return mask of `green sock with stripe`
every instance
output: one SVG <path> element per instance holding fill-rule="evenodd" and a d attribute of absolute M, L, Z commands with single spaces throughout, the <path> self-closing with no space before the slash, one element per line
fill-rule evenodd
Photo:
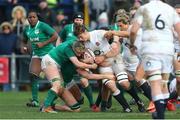
<path fill-rule="evenodd" d="M 58 98 L 58 94 L 57 96 L 56 92 L 54 92 L 54 91 L 50 89 L 48 92 L 48 94 L 44 102 L 44 106 L 47 107 L 52 105 L 54 101 Z"/>

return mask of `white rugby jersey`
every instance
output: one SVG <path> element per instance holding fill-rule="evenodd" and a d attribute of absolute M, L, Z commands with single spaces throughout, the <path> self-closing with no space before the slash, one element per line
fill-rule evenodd
<path fill-rule="evenodd" d="M 136 69 L 139 63 L 139 59 L 137 55 L 132 54 L 129 48 L 130 46 L 130 40 L 127 38 L 123 38 L 123 40 L 122 47 L 123 47 L 122 51 L 122 55 L 125 66 L 127 70 L 132 71 L 136 71 Z M 137 46 L 141 46 L 139 44 L 141 43 L 139 42 L 141 41 L 137 40 Z M 131 27 L 130 25 L 127 31 L 130 32 Z"/>
<path fill-rule="evenodd" d="M 109 50 L 110 52 L 111 47 L 106 38 L 104 38 L 104 34 L 107 32 L 104 30 L 96 30 L 89 32 L 90 34 L 90 41 L 86 42 L 85 43 L 85 47 L 89 49 L 94 52 L 95 55 L 102 55 L 108 52 Z"/>
<path fill-rule="evenodd" d="M 136 14 L 135 19 L 141 26 L 143 31 L 142 39 L 142 43 L 141 50 L 142 54 L 166 54 L 173 55 L 174 53 L 173 35 L 172 31 L 173 25 L 174 25 L 180 21 L 179 17 L 174 8 L 173 8 L 167 4 L 163 3 L 162 1 L 156 0 L 151 0 L 150 2 L 142 6 L 138 9 Z"/>

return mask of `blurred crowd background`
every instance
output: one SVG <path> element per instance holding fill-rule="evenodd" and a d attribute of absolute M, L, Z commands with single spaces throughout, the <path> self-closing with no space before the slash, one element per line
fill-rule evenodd
<path fill-rule="evenodd" d="M 25 88 L 24 85 L 29 83 L 28 68 L 30 60 L 30 56 L 21 54 L 20 48 L 22 37 L 22 33 L 24 28 L 28 23 L 27 18 L 27 14 L 29 10 L 33 9 L 37 10 L 39 14 L 40 20 L 45 22 L 52 26 L 55 30 L 59 33 L 64 26 L 72 21 L 73 14 L 80 11 L 84 13 L 84 22 L 87 27 L 91 30 L 97 29 L 102 26 L 105 27 L 111 24 L 114 12 L 121 8 L 129 12 L 133 8 L 137 8 L 145 3 L 149 0 L 0 0 L 0 59 L 0 91 L 8 91 L 13 89 L 21 90 L 28 89 L 27 86 Z M 171 6 L 175 6 L 176 4 L 180 4 L 180 0 L 166 0 Z M 167 12 L 169 11 L 164 11 Z"/>

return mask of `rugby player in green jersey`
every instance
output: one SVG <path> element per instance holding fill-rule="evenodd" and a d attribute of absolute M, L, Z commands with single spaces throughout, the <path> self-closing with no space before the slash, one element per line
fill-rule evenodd
<path fill-rule="evenodd" d="M 58 44 L 62 42 L 68 41 L 74 39 L 72 40 L 76 40 L 78 38 L 74 35 L 73 31 L 74 33 L 74 26 L 78 24 L 83 24 L 84 22 L 84 16 L 82 12 L 78 12 L 74 14 L 73 19 L 73 23 L 71 24 L 66 25 L 59 34 L 60 38 L 59 41 L 58 39 L 56 44 Z M 85 94 L 86 95 L 89 102 L 90 107 L 92 111 L 97 112 L 99 111 L 99 109 L 94 103 L 92 93 L 92 89 L 90 85 L 89 84 L 88 80 L 86 78 L 82 78 L 81 76 L 80 81 L 80 83 L 82 87 Z M 75 86 L 71 85 L 73 87 L 69 88 L 71 89 L 76 87 L 77 92 L 79 89 L 76 84 L 73 85 Z M 78 101 L 82 103 L 83 102 L 83 98 L 81 95 L 81 101 Z M 67 68 L 69 65 L 70 64 L 67 64 Z M 76 96 L 78 97 L 77 94 Z"/>
<path fill-rule="evenodd" d="M 79 104 L 73 96 L 68 90 L 64 88 L 64 83 L 68 82 L 67 78 L 68 79 L 72 80 L 72 78 L 68 76 L 73 76 L 73 74 L 76 74 L 76 69 L 75 67 L 79 68 L 80 70 L 88 68 L 89 69 L 96 69 L 97 67 L 97 65 L 95 63 L 89 64 L 84 63 L 79 61 L 77 57 L 75 56 L 79 56 L 78 57 L 84 54 L 85 50 L 85 49 L 84 45 L 80 42 L 72 40 L 73 41 L 67 41 L 61 44 L 54 49 L 49 52 L 49 54 L 45 55 L 42 60 L 41 65 L 41 67 L 47 78 L 51 83 L 52 87 L 51 88 L 48 92 L 48 96 L 46 98 L 44 102 L 44 104 L 41 110 L 42 112 L 55 113 L 56 113 L 52 107 L 52 106 L 54 102 L 57 98 L 59 96 L 65 102 L 67 106 L 69 106 L 71 110 L 76 112 L 80 110 L 80 108 Z M 94 79 L 113 78 L 112 76 L 108 75 L 95 75 L 97 74 L 88 75 L 88 72 L 84 71 L 83 75 L 81 76 L 86 77 L 89 79 L 93 78 Z M 64 67 L 64 65 L 69 64 L 71 64 L 72 62 L 72 66 L 66 67 Z M 69 70 L 69 74 L 64 74 L 67 73 L 68 73 Z"/>
<path fill-rule="evenodd" d="M 31 43 L 32 51 L 32 56 L 29 68 L 30 77 L 32 86 L 32 100 L 26 104 L 28 105 L 26 106 L 37 107 L 39 106 L 38 95 L 38 81 L 40 76 L 41 70 L 41 60 L 43 56 L 47 54 L 50 50 L 54 48 L 52 42 L 55 42 L 57 40 L 58 36 L 54 29 L 47 24 L 43 22 L 39 21 L 38 17 L 36 12 L 32 10 L 28 13 L 28 17 L 29 25 L 24 28 L 23 35 L 24 36 L 23 43 L 22 52 L 24 53 L 28 52 L 27 45 L 26 45 L 28 41 Z"/>

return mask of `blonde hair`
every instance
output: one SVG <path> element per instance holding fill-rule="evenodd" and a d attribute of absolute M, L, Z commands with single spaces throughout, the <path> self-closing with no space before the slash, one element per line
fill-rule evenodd
<path fill-rule="evenodd" d="M 23 16 L 23 18 L 26 18 L 26 11 L 24 7 L 20 6 L 15 6 L 17 7 L 14 7 L 11 14 L 12 18 L 15 18 L 15 14 L 17 10 L 18 12 L 18 10 L 22 12 Z"/>
<path fill-rule="evenodd" d="M 84 44 L 82 44 L 84 43 L 77 40 L 73 43 L 72 47 L 74 51 L 85 51 L 85 49 L 86 49 Z"/>
<path fill-rule="evenodd" d="M 23 25 L 28 25 L 29 24 L 26 18 L 26 11 L 24 7 L 20 6 L 15 6 L 17 7 L 14 7 L 11 14 L 13 19 L 12 22 L 12 26 L 15 27 L 17 23 L 17 19 L 16 19 L 15 15 L 18 10 L 22 12 L 22 16 L 21 21 Z"/>

